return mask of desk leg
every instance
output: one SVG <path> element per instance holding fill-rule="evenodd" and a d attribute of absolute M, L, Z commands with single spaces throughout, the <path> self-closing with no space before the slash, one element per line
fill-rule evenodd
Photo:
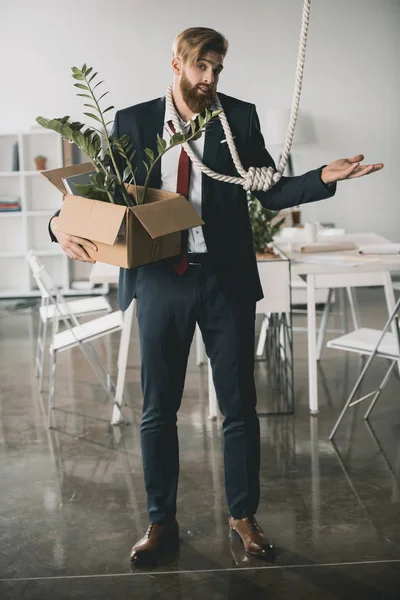
<path fill-rule="evenodd" d="M 211 364 L 208 358 L 208 385 L 209 407 L 209 420 L 216 420 L 218 412 L 218 406 L 216 393 L 213 380 Z"/>
<path fill-rule="evenodd" d="M 316 330 L 316 317 L 315 294 L 315 275 L 309 274 L 307 277 L 307 314 L 308 336 L 308 360 L 309 382 L 309 403 L 310 413 L 313 415 L 318 413 L 318 401 L 317 378 L 317 353 Z"/>
<path fill-rule="evenodd" d="M 122 405 L 127 363 L 130 341 L 133 317 L 136 301 L 132 300 L 131 304 L 124 313 L 124 323 L 121 335 L 118 359 L 118 374 L 116 387 L 115 400 L 121 407 Z M 123 417 L 117 405 L 115 403 L 114 406 L 111 423 L 113 425 L 123 423 Z"/>

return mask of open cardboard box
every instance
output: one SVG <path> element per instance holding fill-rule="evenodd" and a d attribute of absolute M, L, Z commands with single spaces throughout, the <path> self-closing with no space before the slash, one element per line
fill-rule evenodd
<path fill-rule="evenodd" d="M 148 189 L 146 204 L 128 207 L 68 194 L 61 179 L 94 170 L 91 162 L 62 168 L 42 172 L 44 176 L 63 193 L 64 199 L 57 224 L 60 231 L 88 239 L 94 242 L 98 250 L 85 249 L 93 260 L 126 268 L 133 268 L 180 254 L 181 231 L 204 224 L 190 203 L 182 196 L 174 193 L 153 189 Z M 128 186 L 129 192 L 134 194 L 134 186 Z M 139 191 L 144 189 L 138 186 Z"/>

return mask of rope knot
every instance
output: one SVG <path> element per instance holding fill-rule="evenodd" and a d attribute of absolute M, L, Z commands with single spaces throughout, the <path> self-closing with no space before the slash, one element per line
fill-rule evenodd
<path fill-rule="evenodd" d="M 244 178 L 243 187 L 245 191 L 267 191 L 276 183 L 280 180 L 282 174 L 278 171 L 274 171 L 273 167 L 250 167 Z"/>

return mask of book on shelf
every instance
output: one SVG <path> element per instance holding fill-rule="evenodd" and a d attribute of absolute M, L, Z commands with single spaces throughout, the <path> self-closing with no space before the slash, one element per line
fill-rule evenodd
<path fill-rule="evenodd" d="M 21 205 L 20 198 L 18 197 L 10 196 L 4 197 L 6 196 L 0 196 L 0 212 L 11 212 L 20 211 L 21 209 Z"/>

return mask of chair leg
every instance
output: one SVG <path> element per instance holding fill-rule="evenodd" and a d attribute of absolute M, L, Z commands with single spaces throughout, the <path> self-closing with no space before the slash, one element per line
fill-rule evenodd
<path fill-rule="evenodd" d="M 43 324 L 42 332 L 41 347 L 40 371 L 39 382 L 39 392 L 43 392 L 43 386 L 44 366 L 45 354 L 47 338 L 47 319 L 46 319 Z"/>
<path fill-rule="evenodd" d="M 331 304 L 333 292 L 333 288 L 329 288 L 327 301 L 323 313 L 318 333 L 317 344 L 317 362 L 321 359 L 323 348 L 324 341 L 326 332 Z"/>
<path fill-rule="evenodd" d="M 384 377 L 380 385 L 375 394 L 371 403 L 364 416 L 364 420 L 368 420 L 369 416 L 373 409 L 381 393 L 386 385 L 387 382 L 393 369 L 397 362 L 396 359 L 395 361 L 391 361 L 391 364 Z"/>
<path fill-rule="evenodd" d="M 358 390 L 372 361 L 376 355 L 376 348 L 373 353 L 368 358 L 346 403 L 340 414 L 340 415 L 329 437 L 330 440 L 332 440 L 343 418 L 345 413 L 349 407 L 351 405 Z M 373 400 L 364 418 L 367 419 L 375 404 L 382 390 L 386 384 L 394 365 L 397 361 L 395 359 L 389 368 L 376 392 L 370 393 L 355 402 L 358 403 L 374 394 Z"/>
<path fill-rule="evenodd" d="M 52 352 L 50 355 L 50 362 L 49 385 L 49 401 L 48 410 L 48 428 L 51 428 L 52 420 L 52 411 L 54 407 L 55 393 L 56 366 L 56 362 L 57 356 L 56 352 Z"/>
<path fill-rule="evenodd" d="M 43 330 L 44 324 L 39 313 L 39 318 L 36 349 L 35 366 L 35 377 L 38 378 L 40 377 L 40 367 L 42 363 L 42 357 L 41 355 L 43 351 Z"/>

